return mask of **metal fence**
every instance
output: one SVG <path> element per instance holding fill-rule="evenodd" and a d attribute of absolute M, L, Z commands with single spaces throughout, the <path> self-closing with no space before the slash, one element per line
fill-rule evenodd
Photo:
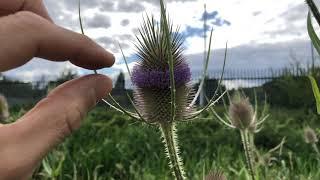
<path fill-rule="evenodd" d="M 258 87 L 266 83 L 284 76 L 295 76 L 293 77 L 306 76 L 311 70 L 312 69 L 302 68 L 284 68 L 280 69 L 226 69 L 223 76 L 222 83 L 227 89 L 250 88 L 254 87 Z M 222 71 L 220 70 L 216 70 L 208 72 L 207 78 L 210 79 L 216 79 L 216 80 L 220 79 Z M 200 73 L 196 73 L 193 77 L 193 78 L 196 82 L 198 80 L 202 77 Z"/>
<path fill-rule="evenodd" d="M 296 68 L 284 68 L 282 69 L 226 69 L 222 80 L 222 84 L 227 89 L 247 88 L 258 87 L 266 83 L 284 76 L 303 76 L 307 75 L 310 69 Z M 37 82 L 14 82 L 6 80 L 0 80 L 0 94 L 4 94 L 8 99 L 10 104 L 26 104 L 33 103 L 46 96 L 48 90 L 52 84 L 52 82 L 41 81 Z M 218 83 L 216 83 L 221 76 L 221 70 L 216 70 L 208 72 L 206 84 L 207 84 L 206 88 L 214 89 L 214 86 Z M 193 76 L 193 82 L 194 84 L 198 83 L 202 76 L 202 73 L 194 73 Z M 128 81 L 127 83 L 123 82 L 127 85 L 126 88 L 129 89 L 133 86 L 128 86 Z M 125 87 L 124 85 L 120 87 Z"/>

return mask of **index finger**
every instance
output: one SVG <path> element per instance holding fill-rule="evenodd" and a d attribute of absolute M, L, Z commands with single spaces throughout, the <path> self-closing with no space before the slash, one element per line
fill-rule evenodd
<path fill-rule="evenodd" d="M 0 71 L 5 71 L 20 66 L 24 64 L 34 57 L 38 57 L 56 61 L 63 61 L 70 60 L 70 62 L 78 66 L 88 69 L 97 69 L 112 66 L 115 60 L 113 55 L 87 37 L 83 35 L 73 32 L 53 24 L 38 15 L 29 12 L 23 11 L 9 16 L 0 18 L 0 24 L 3 24 L 0 28 L 0 60 L 1 62 Z"/>

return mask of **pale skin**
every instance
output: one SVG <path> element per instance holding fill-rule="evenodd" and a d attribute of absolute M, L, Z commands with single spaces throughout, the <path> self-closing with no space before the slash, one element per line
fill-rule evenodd
<path fill-rule="evenodd" d="M 74 131 L 80 127 L 83 118 L 95 105 L 99 100 L 111 91 L 112 87 L 112 81 L 107 77 L 103 75 L 88 75 L 65 83 L 54 90 L 27 113 L 16 122 L 8 125 L 0 125 L 0 180 L 4 179 L 17 180 L 30 178 L 34 170 L 39 164 L 45 155 Z M 42 0 L 0 0 L 0 72 L 16 68 L 26 63 L 34 57 L 38 57 L 54 61 L 69 61 L 78 66 L 88 69 L 98 69 L 112 66 L 114 62 L 114 56 L 85 36 L 65 29 L 54 24 L 47 12 Z"/>

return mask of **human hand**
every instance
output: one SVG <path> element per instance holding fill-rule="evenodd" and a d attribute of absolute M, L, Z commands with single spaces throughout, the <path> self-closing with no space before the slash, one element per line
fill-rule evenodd
<path fill-rule="evenodd" d="M 112 82 L 108 77 L 101 75 L 89 75 L 84 77 L 72 80 L 58 87 L 49 94 L 46 98 L 41 101 L 30 111 L 16 122 L 12 124 L 4 125 L 0 125 L 0 179 L 26 179 L 31 176 L 33 171 L 47 153 L 80 126 L 81 120 L 94 105 L 112 89 Z M 78 66 L 89 69 L 96 69 L 111 66 L 114 62 L 114 56 L 85 36 L 70 31 L 53 24 L 41 0 L 10 0 L 8 1 L 0 1 L 0 71 L 4 71 L 21 66 L 34 57 L 49 59 L 53 61 L 64 61 L 68 59 L 70 62 Z"/>

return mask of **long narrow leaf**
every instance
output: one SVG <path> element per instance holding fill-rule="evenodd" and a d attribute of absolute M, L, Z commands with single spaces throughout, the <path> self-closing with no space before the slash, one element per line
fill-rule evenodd
<path fill-rule="evenodd" d="M 82 18 L 81 15 L 81 0 L 78 0 L 78 15 L 80 26 L 81 32 L 84 36 L 85 35 L 84 31 Z M 94 74 L 98 74 L 96 69 L 95 71 L 94 69 Z"/>
<path fill-rule="evenodd" d="M 120 43 L 118 43 L 120 50 L 126 65 L 127 71 L 129 75 L 130 79 L 132 79 L 132 77 L 128 64 L 127 60 L 124 54 L 121 46 Z"/>
<path fill-rule="evenodd" d="M 194 97 L 192 102 L 190 103 L 189 107 L 192 107 L 195 103 L 201 92 L 203 88 L 205 80 L 207 73 L 208 66 L 210 57 L 211 49 L 211 45 L 212 39 L 213 29 L 212 29 L 210 34 L 209 45 L 207 54 L 206 59 L 205 65 L 204 67 L 203 76 L 197 92 Z"/>
<path fill-rule="evenodd" d="M 313 44 L 313 45 L 317 51 L 320 56 L 320 41 L 316 33 L 312 24 L 311 18 L 311 14 L 309 11 L 307 21 L 307 28 L 309 36 Z"/>
<path fill-rule="evenodd" d="M 320 114 L 320 94 L 318 86 L 316 81 L 313 77 L 309 75 L 308 77 L 309 77 L 312 87 L 312 88 L 316 102 L 316 105 L 318 114 Z"/>

